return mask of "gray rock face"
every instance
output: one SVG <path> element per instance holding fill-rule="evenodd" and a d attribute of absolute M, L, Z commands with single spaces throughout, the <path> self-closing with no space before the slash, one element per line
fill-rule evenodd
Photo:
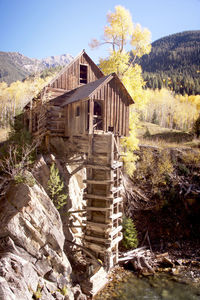
<path fill-rule="evenodd" d="M 71 266 L 63 250 L 64 240 L 65 240 L 62 228 L 62 223 L 59 214 L 44 190 L 36 184 L 32 187 L 22 184 L 11 186 L 5 198 L 0 200 L 0 300 L 7 300 L 17 299 L 24 300 L 32 299 L 33 295 L 37 299 L 74 299 L 71 289 L 70 280 Z"/>

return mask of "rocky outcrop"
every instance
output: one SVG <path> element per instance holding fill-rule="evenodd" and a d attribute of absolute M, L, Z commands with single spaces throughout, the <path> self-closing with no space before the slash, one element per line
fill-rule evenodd
<path fill-rule="evenodd" d="M 60 211 L 62 219 L 63 227 L 64 234 L 66 239 L 74 242 L 77 244 L 82 244 L 82 240 L 81 238 L 83 234 L 82 228 L 83 222 L 84 217 L 82 211 L 85 204 L 86 206 L 86 202 L 83 198 L 83 191 L 86 186 L 83 182 L 84 179 L 86 179 L 86 172 L 85 168 L 78 169 L 80 165 L 74 163 L 70 164 L 70 159 L 67 164 L 62 162 L 65 160 L 56 158 L 53 154 L 49 154 L 44 156 L 40 156 L 35 164 L 33 172 L 34 176 L 48 194 L 48 182 L 50 174 L 50 167 L 54 162 L 58 169 L 61 177 L 64 183 L 67 190 L 67 203 Z M 57 153 L 61 149 L 66 149 L 61 139 L 55 137 L 53 141 L 54 152 L 57 146 Z M 64 151 L 61 156 L 65 157 Z M 65 247 L 68 248 L 67 242 Z M 68 214 L 65 214 L 67 210 Z"/>
<path fill-rule="evenodd" d="M 71 266 L 63 250 L 65 239 L 62 228 L 62 224 L 59 213 L 55 208 L 50 199 L 42 187 L 36 184 L 31 187 L 22 183 L 17 185 L 12 184 L 6 196 L 0 200 L 0 220 L 1 224 L 0 235 L 0 300 L 6 300 L 21 299 L 19 300 L 38 299 L 48 300 L 55 299 L 75 299 L 71 290 L 70 278 Z"/>

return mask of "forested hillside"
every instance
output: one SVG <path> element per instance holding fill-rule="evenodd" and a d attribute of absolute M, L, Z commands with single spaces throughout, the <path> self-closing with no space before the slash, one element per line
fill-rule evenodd
<path fill-rule="evenodd" d="M 155 89 L 158 88 L 167 87 L 176 92 L 182 94 L 195 95 L 200 94 L 200 31 L 188 31 L 186 32 L 178 33 L 160 39 L 152 43 L 152 49 L 150 54 L 142 57 L 139 62 L 141 64 L 143 71 L 143 75 L 146 82 L 146 87 Z"/>

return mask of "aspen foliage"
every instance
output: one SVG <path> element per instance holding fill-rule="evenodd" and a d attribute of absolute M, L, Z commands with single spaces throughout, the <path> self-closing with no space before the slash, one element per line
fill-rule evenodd
<path fill-rule="evenodd" d="M 130 136 L 123 139 L 122 143 L 125 148 L 126 155 L 124 159 L 126 169 L 129 175 L 132 175 L 135 168 L 136 157 L 134 156 L 133 152 L 138 146 L 138 140 L 136 136 L 136 129 L 138 122 L 138 115 L 135 108 L 141 108 L 146 103 L 145 95 L 143 89 L 145 83 L 142 77 L 142 69 L 136 62 L 136 58 L 149 53 L 151 49 L 151 36 L 150 31 L 146 28 L 143 29 L 140 24 L 134 24 L 130 12 L 122 6 L 119 5 L 115 7 L 115 11 L 107 14 L 107 24 L 104 28 L 104 34 L 102 40 L 93 39 L 90 45 L 92 48 L 96 48 L 102 45 L 110 45 L 109 50 L 109 57 L 100 59 L 99 65 L 105 75 L 115 72 L 118 76 L 135 102 L 135 106 L 130 108 Z"/>
<path fill-rule="evenodd" d="M 33 79 L 28 79 L 22 82 L 23 81 L 18 81 L 14 82 L 9 86 L 4 82 L 0 83 L 0 128 L 4 128 L 8 127 L 10 123 L 13 124 L 14 118 L 16 115 L 20 113 L 25 105 L 35 96 L 39 93 L 39 92 L 46 84 L 51 78 L 47 77 L 44 79 L 38 76 Z"/>
<path fill-rule="evenodd" d="M 151 189 L 153 193 L 158 193 L 160 188 L 166 185 L 168 181 L 174 170 L 173 165 L 170 154 L 166 149 L 157 149 L 157 153 L 152 152 L 154 151 L 149 151 L 149 149 L 145 149 L 139 154 L 141 155 L 140 160 L 138 163 L 138 165 L 137 169 L 134 174 L 134 179 L 144 184 L 148 183 L 151 185 Z"/>
<path fill-rule="evenodd" d="M 132 34 L 131 38 L 131 42 L 132 50 L 134 57 L 141 57 L 145 54 L 149 54 L 151 50 L 151 46 L 150 43 L 151 39 L 151 35 L 150 31 L 146 28 L 142 28 L 140 24 L 136 24 L 134 28 L 134 34 Z"/>
<path fill-rule="evenodd" d="M 147 102 L 145 106 L 138 109 L 138 111 L 142 120 L 156 124 L 166 128 L 181 130 L 190 130 L 197 119 L 199 115 L 200 109 L 200 95 L 193 96 L 183 95 L 176 95 L 171 91 L 165 88 L 160 89 L 162 90 L 152 90 L 148 89 L 145 91 Z"/>

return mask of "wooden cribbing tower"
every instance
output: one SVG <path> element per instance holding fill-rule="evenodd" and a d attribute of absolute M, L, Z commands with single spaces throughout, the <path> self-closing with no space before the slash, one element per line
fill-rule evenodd
<path fill-rule="evenodd" d="M 118 146 L 114 136 L 111 132 L 106 134 L 94 134 L 91 140 L 90 148 L 90 152 L 88 155 L 88 162 L 86 166 L 87 170 L 87 179 L 85 182 L 87 185 L 86 191 L 84 197 L 87 201 L 87 207 L 86 205 L 87 215 L 86 226 L 84 240 L 84 245 L 93 251 L 100 260 L 103 261 L 108 269 L 118 262 L 118 244 L 122 237 L 121 229 L 122 217 L 122 210 L 123 206 L 121 194 L 122 187 L 121 182 L 121 170 L 122 164 L 119 160 Z"/>

